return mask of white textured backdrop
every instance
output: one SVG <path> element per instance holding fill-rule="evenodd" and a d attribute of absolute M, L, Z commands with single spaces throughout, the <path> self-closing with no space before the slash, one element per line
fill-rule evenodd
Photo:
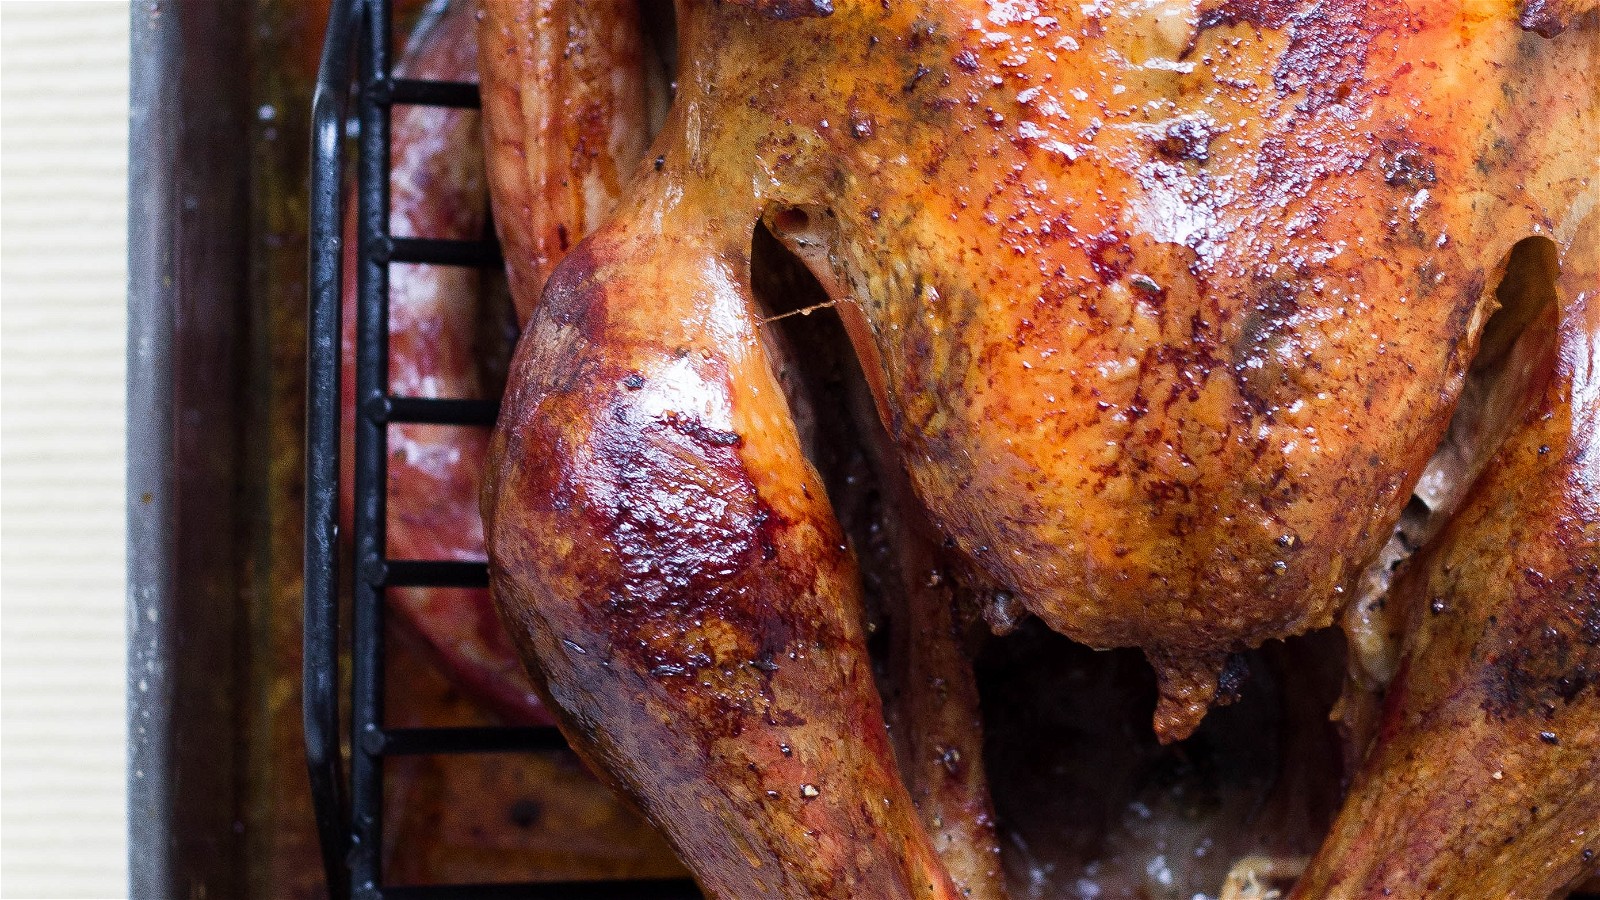
<path fill-rule="evenodd" d="M 0 604 L 0 893 L 7 897 L 113 897 L 126 895 L 124 675 L 124 367 L 129 8 L 126 3 L 0 3 Z"/>

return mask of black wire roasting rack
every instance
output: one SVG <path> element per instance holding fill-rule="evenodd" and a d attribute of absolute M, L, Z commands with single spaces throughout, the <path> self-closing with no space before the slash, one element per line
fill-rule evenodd
<path fill-rule="evenodd" d="M 700 896 L 689 880 L 548 882 L 531 872 L 526 883 L 389 886 L 383 881 L 383 767 L 388 756 L 559 751 L 567 745 L 554 727 L 385 728 L 384 723 L 384 592 L 389 587 L 486 587 L 485 563 L 391 559 L 386 556 L 387 425 L 409 422 L 479 428 L 492 425 L 499 409 L 496 401 L 394 397 L 388 391 L 388 266 L 396 263 L 481 267 L 501 264 L 499 247 L 492 242 L 396 238 L 389 233 L 390 110 L 395 103 L 475 109 L 479 102 L 476 84 L 399 79 L 391 76 L 391 13 L 388 0 L 333 0 L 313 102 L 310 228 L 304 654 L 304 726 L 316 819 L 330 895 L 335 900 L 427 900 L 444 897 L 489 900 L 686 900 Z M 351 96 L 356 102 L 357 291 L 354 495 L 354 581 L 349 648 L 351 667 L 348 733 L 341 729 L 339 553 L 341 318 L 343 184 Z M 348 740 L 349 780 L 343 762 Z"/>

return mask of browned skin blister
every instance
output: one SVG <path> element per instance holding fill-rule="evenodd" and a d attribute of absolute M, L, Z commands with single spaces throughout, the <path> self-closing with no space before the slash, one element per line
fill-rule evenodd
<path fill-rule="evenodd" d="M 1551 237 L 1567 293 L 1554 326 L 1575 423 L 1595 405 L 1582 360 L 1593 358 L 1593 236 L 1596 43 L 1585 13 L 1546 24 L 1531 2 L 1250 2 L 1113 4 L 835 0 L 828 15 L 792 15 L 794 5 L 683 0 L 675 104 L 612 220 L 562 264 L 538 300 L 543 250 L 518 244 L 538 194 L 515 178 L 494 183 L 521 306 L 539 308 L 515 362 L 486 497 L 495 592 L 573 740 L 659 824 L 715 897 L 938 896 L 951 890 L 894 769 L 863 645 L 855 570 L 766 352 L 748 286 L 751 232 L 759 219 L 817 275 L 844 322 L 889 440 L 931 525 L 1005 597 L 1065 636 L 1094 647 L 1139 647 L 1158 668 L 1157 730 L 1164 741 L 1186 737 L 1213 703 L 1237 651 L 1332 623 L 1390 536 L 1451 422 L 1512 245 L 1533 234 Z M 1466 884 L 1503 852 L 1473 838 L 1461 810 L 1434 843 L 1393 844 L 1367 785 L 1477 782 L 1446 749 L 1452 741 L 1519 734 L 1528 714 L 1446 704 L 1457 724 L 1433 732 L 1392 712 L 1470 675 L 1481 634 L 1429 639 L 1425 619 L 1356 793 L 1313 877 L 1366 885 L 1367 846 L 1443 884 Z M 1592 540 L 1594 509 L 1559 499 L 1592 489 L 1592 452 L 1549 453 L 1510 484 L 1537 492 L 1475 566 L 1512 565 L 1519 535 L 1546 584 L 1498 601 L 1486 574 L 1454 590 L 1519 614 L 1487 613 L 1526 650 L 1593 594 L 1592 574 L 1558 568 L 1541 508 Z M 1533 796 L 1541 812 L 1504 837 L 1536 866 L 1499 865 L 1493 884 L 1527 897 L 1576 873 L 1583 847 L 1554 836 L 1600 805 L 1532 755 L 1518 794 L 1494 794 L 1497 822 Z M 1577 699 L 1556 745 L 1531 732 L 1574 770 L 1596 758 Z M 1471 544 L 1485 480 L 1424 560 Z M 524 165 L 515 122 L 501 139 L 490 121 L 491 172 Z"/>

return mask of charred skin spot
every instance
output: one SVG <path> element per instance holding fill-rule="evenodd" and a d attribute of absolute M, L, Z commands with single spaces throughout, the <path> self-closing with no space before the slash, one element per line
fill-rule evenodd
<path fill-rule="evenodd" d="M 1326 106 L 1344 103 L 1359 95 L 1358 88 L 1363 81 L 1372 40 L 1382 31 L 1404 27 L 1409 17 L 1405 6 L 1392 1 L 1369 3 L 1358 0 L 1328 0 L 1292 17 L 1290 43 L 1273 70 L 1273 80 L 1281 97 L 1303 93 L 1302 112 L 1311 114 Z"/>
<path fill-rule="evenodd" d="M 1219 130 L 1204 122 L 1189 118 L 1177 120 L 1168 127 L 1163 137 L 1156 142 L 1157 152 L 1165 158 L 1176 162 L 1191 161 L 1204 163 L 1209 160 L 1209 150 L 1212 140 L 1219 134 Z"/>
<path fill-rule="evenodd" d="M 1600 8 L 1590 4 L 1588 9 L 1583 8 L 1580 0 L 1522 0 L 1517 23 L 1524 30 L 1535 33 L 1545 38 L 1554 38 L 1570 28 L 1586 24 L 1593 26 L 1600 17 Z"/>
<path fill-rule="evenodd" d="M 773 584 L 787 584 L 791 573 L 777 561 L 778 535 L 787 524 L 760 498 L 739 455 L 739 437 L 675 413 L 643 418 L 625 402 L 616 402 L 601 418 L 583 471 L 566 475 L 582 479 L 583 511 L 592 533 L 612 552 L 618 569 L 588 626 L 608 636 L 608 643 L 630 668 L 660 678 L 709 678 L 726 689 L 706 692 L 736 734 L 739 714 L 772 717 L 778 714 L 736 683 L 751 675 L 758 684 L 767 681 L 798 638 L 786 619 L 750 596 Z M 840 641 L 840 636 L 820 633 L 805 636 L 814 641 Z"/>
<path fill-rule="evenodd" d="M 1092 268 L 1103 284 L 1108 285 L 1121 279 L 1134 260 L 1134 253 L 1126 234 L 1113 231 L 1106 231 L 1091 237 L 1086 244 L 1086 251 Z"/>
<path fill-rule="evenodd" d="M 1394 2 L 1365 3 L 1354 0 L 1330 0 L 1320 3 L 1293 3 L 1280 0 L 1225 0 L 1203 4 L 1197 31 L 1243 24 L 1270 30 L 1290 29 L 1290 43 L 1279 59 L 1272 75 L 1279 96 L 1302 93 L 1301 114 L 1307 114 L 1354 97 L 1366 71 L 1366 55 L 1375 35 L 1383 30 L 1404 27 L 1409 18 L 1404 6 Z"/>
<path fill-rule="evenodd" d="M 1250 678 L 1251 672 L 1248 658 L 1243 653 L 1234 653 L 1229 655 L 1226 662 L 1218 676 L 1218 688 L 1213 704 L 1220 706 L 1230 705 L 1236 702 L 1242 695 L 1243 688 Z"/>
<path fill-rule="evenodd" d="M 1296 10 L 1296 4 L 1279 0 L 1222 0 L 1203 5 L 1198 22 L 1199 31 L 1217 27 L 1230 27 L 1240 24 L 1249 24 L 1257 27 L 1275 30 L 1280 29 L 1287 23 Z"/>
<path fill-rule="evenodd" d="M 1535 595 L 1519 606 L 1521 623 L 1498 618 L 1492 627 L 1505 628 L 1507 650 L 1489 659 L 1483 678 L 1484 710 L 1501 721 L 1521 717 L 1552 718 L 1558 710 L 1579 700 L 1590 691 L 1600 698 L 1600 565 L 1585 565 L 1562 574 L 1558 579 L 1532 570 L 1525 572 L 1524 582 Z"/>
<path fill-rule="evenodd" d="M 1369 4 L 1352 0 L 1310 3 L 1281 0 L 1214 0 L 1203 5 L 1199 16 L 1197 33 L 1216 27 L 1232 27 L 1244 24 L 1267 30 L 1290 29 L 1290 42 L 1272 74 L 1280 96 L 1304 93 L 1302 112 L 1309 113 L 1333 103 L 1346 102 L 1354 93 L 1365 71 L 1368 51 L 1373 35 L 1387 27 L 1402 27 L 1408 19 L 1404 6 L 1391 2 Z"/>
<path fill-rule="evenodd" d="M 908 94 L 914 91 L 920 82 L 934 71 L 925 65 L 919 63 L 905 83 L 902 92 Z"/>
<path fill-rule="evenodd" d="M 1168 410 L 1181 399 L 1192 403 L 1197 402 L 1213 371 L 1224 363 L 1216 354 L 1220 348 L 1214 336 L 1212 325 L 1196 314 L 1190 320 L 1190 341 L 1186 344 L 1164 344 L 1155 352 L 1155 361 L 1173 371 L 1178 376 L 1170 382 L 1163 404 Z"/>
<path fill-rule="evenodd" d="M 663 418 L 664 422 L 685 435 L 699 441 L 708 446 L 722 448 L 743 446 L 743 438 L 735 432 L 710 428 L 702 424 L 698 418 L 681 414 L 670 410 Z"/>
<path fill-rule="evenodd" d="M 834 11 L 832 0 L 726 0 L 735 5 L 745 6 L 754 10 L 758 13 L 774 20 L 783 21 L 803 18 L 824 17 L 830 16 Z"/>
<path fill-rule="evenodd" d="M 1392 187 L 1415 188 L 1430 186 L 1438 182 L 1430 151 L 1409 138 L 1401 136 L 1380 139 L 1377 160 L 1386 184 Z"/>
<path fill-rule="evenodd" d="M 1284 281 L 1271 281 L 1262 283 L 1257 293 L 1257 302 L 1251 306 L 1234 344 L 1232 358 L 1236 361 L 1232 369 L 1239 394 L 1253 413 L 1259 415 L 1270 415 L 1288 383 L 1288 376 L 1276 358 L 1278 349 L 1284 341 L 1292 339 L 1290 323 L 1299 310 L 1297 290 L 1294 284 Z"/>

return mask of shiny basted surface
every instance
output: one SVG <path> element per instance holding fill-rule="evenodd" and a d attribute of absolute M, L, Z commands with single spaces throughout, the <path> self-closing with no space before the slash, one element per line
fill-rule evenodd
<path fill-rule="evenodd" d="M 1600 782 L 1596 645 L 1583 624 L 1596 605 L 1593 391 L 1595 240 L 1596 46 L 1593 16 L 1568 3 L 1359 3 L 685 2 L 680 2 L 677 94 L 666 123 L 612 217 L 544 279 L 511 270 L 519 308 L 531 310 L 492 447 L 484 507 L 496 600 L 573 743 L 643 808 L 714 897 L 1003 897 L 990 872 L 929 839 L 953 833 L 915 807 L 892 755 L 869 665 L 856 563 L 806 450 L 805 410 L 786 396 L 780 342 L 751 288 L 751 230 L 760 220 L 814 272 L 846 326 L 895 455 L 933 529 L 992 583 L 997 607 L 1020 602 L 1052 629 L 1087 645 L 1141 647 L 1158 671 L 1157 733 L 1166 741 L 1190 734 L 1213 700 L 1230 653 L 1329 623 L 1347 603 L 1445 433 L 1513 245 L 1532 234 L 1549 241 L 1561 277 L 1539 352 L 1520 350 L 1528 411 L 1453 522 L 1396 582 L 1410 616 L 1403 662 L 1352 794 L 1300 889 L 1302 896 L 1541 896 L 1582 875 L 1600 802 L 1584 784 Z M 524 217 L 559 166 L 491 140 L 494 193 L 497 223 Z M 542 127 L 525 104 L 506 106 L 513 135 Z M 985 835 L 987 800 L 977 784 L 967 830 Z M 1499 580 L 1506 564 L 1536 571 L 1509 593 Z M 1482 620 L 1438 618 L 1438 598 Z"/>
<path fill-rule="evenodd" d="M 965 549 L 1055 629 L 1093 646 L 1144 646 L 1172 681 L 1165 726 L 1179 736 L 1198 719 L 1222 653 L 1329 622 L 1361 561 L 1380 547 L 1447 421 L 1497 267 L 1516 239 L 1538 228 L 1570 228 L 1582 156 L 1558 154 L 1541 133 L 1512 138 L 1490 124 L 1534 102 L 1514 84 L 1561 86 L 1540 93 L 1542 131 L 1572 133 L 1592 105 L 1591 39 L 1575 33 L 1552 45 L 1520 29 L 1510 4 L 1327 3 L 1310 5 L 1157 3 L 1051 8 L 1038 4 L 840 4 L 831 16 L 776 25 L 712 10 L 688 17 L 686 67 L 665 166 L 642 180 L 638 216 L 693 209 L 735 234 L 757 213 L 789 206 L 829 210 L 811 220 L 865 356 L 877 363 L 885 415 L 923 500 Z"/>

